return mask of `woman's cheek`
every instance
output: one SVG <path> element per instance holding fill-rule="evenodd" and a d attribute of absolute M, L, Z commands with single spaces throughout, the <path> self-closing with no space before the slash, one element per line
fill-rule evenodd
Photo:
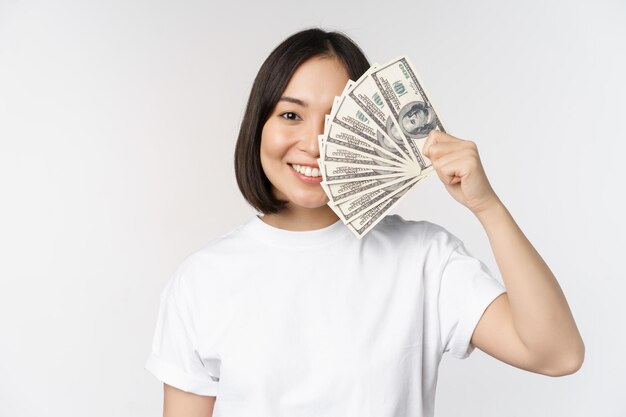
<path fill-rule="evenodd" d="M 277 143 L 276 137 L 277 137 L 275 124 L 268 121 L 264 126 L 262 133 L 261 147 L 264 152 L 269 155 L 275 155 L 277 146 L 276 141 Z"/>

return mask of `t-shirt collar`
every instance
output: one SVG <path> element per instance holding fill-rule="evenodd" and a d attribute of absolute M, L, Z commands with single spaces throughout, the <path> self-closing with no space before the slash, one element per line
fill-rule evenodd
<path fill-rule="evenodd" d="M 270 225 L 264 222 L 259 215 L 254 215 L 244 226 L 243 231 L 261 242 L 283 247 L 296 249 L 305 247 L 308 248 L 324 246 L 342 237 L 352 234 L 340 219 L 330 225 L 320 229 L 301 231 L 292 231 L 279 228 Z"/>

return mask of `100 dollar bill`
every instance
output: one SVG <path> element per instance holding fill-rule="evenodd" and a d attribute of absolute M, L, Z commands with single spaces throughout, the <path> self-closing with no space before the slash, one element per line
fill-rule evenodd
<path fill-rule="evenodd" d="M 397 123 L 392 113 L 386 104 L 382 94 L 379 90 L 375 81 L 370 75 L 379 67 L 376 67 L 367 72 L 355 82 L 348 91 L 348 95 L 371 119 L 377 126 L 379 130 L 385 132 L 389 138 L 397 143 L 402 145 L 402 149 L 408 153 L 413 163 L 418 164 L 419 158 L 416 150 L 402 132 Z"/>
<path fill-rule="evenodd" d="M 357 135 L 376 146 L 381 147 L 392 153 L 396 159 L 405 160 L 410 160 L 409 153 L 404 144 L 392 140 L 387 134 L 380 130 L 370 117 L 366 114 L 354 100 L 348 96 L 343 96 L 335 107 L 335 112 L 331 116 L 331 123 L 339 125 Z"/>
<path fill-rule="evenodd" d="M 326 184 L 322 181 L 322 185 L 330 199 L 329 204 L 337 205 L 346 201 L 355 199 L 367 193 L 381 189 L 395 189 L 398 185 L 400 183 L 408 178 L 406 175 L 395 177 L 389 177 L 363 181 L 354 181 L 339 183 Z"/>
<path fill-rule="evenodd" d="M 390 182 L 386 187 L 378 188 L 337 204 L 328 204 L 335 213 L 346 223 L 352 222 L 353 218 L 359 217 L 362 213 L 379 204 L 391 196 L 398 192 L 398 190 L 415 182 L 421 179 L 421 177 L 403 177 L 400 181 L 394 182 Z"/>
<path fill-rule="evenodd" d="M 385 215 L 399 203 L 408 193 L 408 191 L 425 178 L 423 175 L 415 178 L 389 195 L 381 202 L 365 211 L 347 223 L 347 227 L 360 239 L 385 217 Z"/>
<path fill-rule="evenodd" d="M 395 120 L 402 134 L 409 139 L 410 145 L 413 151 L 418 157 L 418 162 L 423 170 L 433 165 L 422 153 L 423 144 L 429 132 L 434 129 L 446 132 L 444 128 L 416 74 L 407 56 L 402 56 L 376 69 L 370 75 L 375 82 Z"/>
<path fill-rule="evenodd" d="M 353 180 L 356 181 L 368 179 L 384 178 L 391 176 L 405 175 L 403 168 L 387 167 L 375 167 L 367 165 L 356 165 L 358 164 L 349 165 L 339 162 L 324 162 L 319 159 L 317 160 L 324 182 L 328 183 L 349 181 Z"/>
<path fill-rule="evenodd" d="M 327 143 L 332 143 L 352 149 L 356 152 L 366 155 L 369 155 L 378 160 L 385 161 L 390 164 L 401 166 L 406 166 L 406 161 L 398 159 L 394 154 L 387 149 L 374 143 L 368 141 L 348 130 L 334 123 L 330 123 L 326 129 L 324 136 L 325 140 L 322 148 L 320 148 L 320 153 L 324 154 L 324 148 Z"/>

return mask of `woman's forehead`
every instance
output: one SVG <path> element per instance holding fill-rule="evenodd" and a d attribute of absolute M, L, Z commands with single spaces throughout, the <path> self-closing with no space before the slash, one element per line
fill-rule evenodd
<path fill-rule="evenodd" d="M 326 101 L 341 93 L 349 78 L 347 71 L 343 64 L 335 57 L 314 57 L 301 64 L 296 70 L 289 81 L 282 95 L 300 100 L 306 104 L 321 100 Z"/>

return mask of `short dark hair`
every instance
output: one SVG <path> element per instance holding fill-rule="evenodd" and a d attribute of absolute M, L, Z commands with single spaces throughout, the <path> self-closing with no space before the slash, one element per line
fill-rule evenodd
<path fill-rule="evenodd" d="M 364 53 L 348 36 L 340 32 L 328 32 L 318 28 L 311 28 L 296 33 L 288 37 L 272 51 L 262 65 L 253 83 L 245 112 L 242 121 L 235 149 L 234 161 L 237 184 L 246 201 L 261 213 L 267 214 L 280 212 L 289 202 L 275 198 L 272 189 L 272 185 L 263 170 L 260 158 L 260 145 L 263 126 L 271 114 L 294 72 L 307 59 L 318 56 L 336 57 L 345 67 L 351 80 L 355 80 L 368 70 L 370 65 Z"/>

